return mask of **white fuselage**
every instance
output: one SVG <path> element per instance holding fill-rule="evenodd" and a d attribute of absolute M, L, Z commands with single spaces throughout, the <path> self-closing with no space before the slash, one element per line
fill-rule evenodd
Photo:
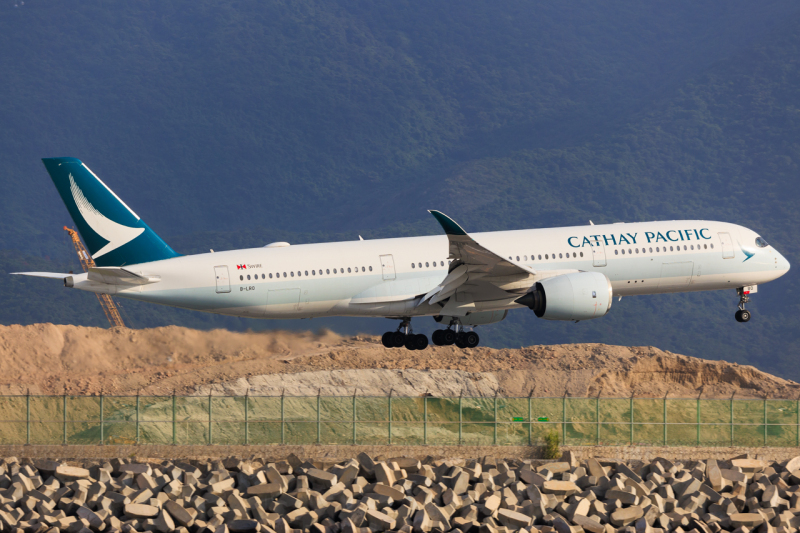
<path fill-rule="evenodd" d="M 75 276 L 75 288 L 189 309 L 252 318 L 305 318 L 327 316 L 356 316 L 405 317 L 441 314 L 442 305 L 418 305 L 419 297 L 438 285 L 448 273 L 448 238 L 444 235 L 256 248 L 187 256 L 124 267 L 138 274 L 161 279 L 155 283 L 131 286 L 98 284 L 88 280 L 85 275 Z M 635 223 L 507 231 L 469 234 L 479 244 L 504 257 L 508 257 L 537 271 L 522 283 L 531 286 L 540 279 L 577 271 L 599 271 L 609 278 L 615 296 L 727 289 L 761 284 L 776 279 L 789 270 L 789 262 L 771 246 L 756 246 L 756 232 L 730 223 L 691 220 Z M 489 292 L 473 296 L 476 311 L 519 308 L 514 299 Z M 513 286 L 517 291 L 526 289 L 522 286 Z"/>

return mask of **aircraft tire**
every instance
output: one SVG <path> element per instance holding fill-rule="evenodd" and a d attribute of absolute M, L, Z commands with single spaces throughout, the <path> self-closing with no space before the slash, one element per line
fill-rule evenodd
<path fill-rule="evenodd" d="M 392 341 L 393 347 L 398 348 L 405 346 L 406 337 L 404 333 L 398 331 L 392 333 Z"/>
<path fill-rule="evenodd" d="M 441 346 L 443 344 L 441 341 L 441 330 L 436 330 L 432 333 L 431 338 L 431 342 L 432 340 L 433 344 L 437 346 Z"/>
<path fill-rule="evenodd" d="M 746 310 L 741 310 L 737 311 L 735 317 L 738 322 L 748 322 L 751 318 L 751 313 L 745 309 Z"/>
<path fill-rule="evenodd" d="M 454 344 L 459 348 L 463 349 L 467 347 L 467 346 L 465 342 L 465 334 L 461 331 L 456 337 L 455 343 Z"/>
<path fill-rule="evenodd" d="M 452 345 L 456 343 L 457 337 L 454 331 L 450 329 L 441 330 L 440 338 L 442 345 Z"/>
<path fill-rule="evenodd" d="M 392 340 L 393 332 L 387 332 L 382 335 L 382 339 L 381 340 L 384 347 L 388 348 L 392 348 L 394 347 L 393 338 Z"/>
<path fill-rule="evenodd" d="M 405 343 L 404 345 L 406 349 L 412 351 L 417 349 L 416 346 L 416 335 L 409 335 L 407 336 L 406 337 Z"/>
<path fill-rule="evenodd" d="M 414 336 L 414 341 L 413 339 L 414 345 L 416 350 L 423 350 L 428 347 L 429 343 L 427 336 L 423 334 L 419 334 Z"/>
<path fill-rule="evenodd" d="M 469 332 L 464 335 L 464 344 L 469 348 L 473 348 L 477 347 L 480 341 L 478 334 L 474 332 Z"/>

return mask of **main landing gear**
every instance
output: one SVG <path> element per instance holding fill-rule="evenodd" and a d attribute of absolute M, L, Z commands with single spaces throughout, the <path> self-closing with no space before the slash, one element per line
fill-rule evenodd
<path fill-rule="evenodd" d="M 397 331 L 384 333 L 382 337 L 382 344 L 388 348 L 397 348 L 404 347 L 409 350 L 423 350 L 427 348 L 429 343 L 427 337 L 423 334 L 413 334 L 410 324 L 410 319 L 404 319 L 399 326 Z"/>
<path fill-rule="evenodd" d="M 428 346 L 428 338 L 423 334 L 413 334 L 410 323 L 410 319 L 406 318 L 401 323 L 397 331 L 389 331 L 382 335 L 382 344 L 388 348 L 397 348 L 404 347 L 409 350 L 425 350 Z M 459 321 L 455 319 L 447 329 L 433 331 L 432 338 L 433 344 L 439 346 L 455 345 L 459 348 L 473 348 L 479 345 L 480 339 L 477 333 L 473 331 L 464 331 Z"/>
<path fill-rule="evenodd" d="M 438 346 L 455 345 L 460 348 L 473 348 L 479 345 L 480 340 L 478 334 L 473 331 L 467 332 L 463 331 L 463 327 L 458 319 L 454 319 L 447 329 L 433 331 L 432 338 L 433 343 Z"/>
<path fill-rule="evenodd" d="M 745 304 L 749 302 L 749 292 L 745 292 L 742 287 L 736 289 L 739 296 L 739 305 L 738 303 L 739 310 L 735 313 L 735 317 L 736 321 L 741 322 L 748 322 L 751 318 L 751 313 L 745 309 Z"/>

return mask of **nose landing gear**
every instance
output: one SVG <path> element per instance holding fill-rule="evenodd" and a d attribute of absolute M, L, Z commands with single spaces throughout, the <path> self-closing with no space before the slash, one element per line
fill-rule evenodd
<path fill-rule="evenodd" d="M 423 334 L 413 334 L 410 323 L 410 318 L 404 318 L 397 331 L 384 333 L 381 340 L 383 345 L 388 348 L 397 348 L 404 347 L 409 350 L 425 350 L 428 346 L 428 338 Z"/>
<path fill-rule="evenodd" d="M 745 309 L 745 304 L 749 302 L 749 292 L 745 292 L 743 287 L 737 288 L 737 293 L 739 296 L 739 305 L 738 303 L 739 310 L 735 313 L 735 317 L 736 321 L 741 322 L 748 322 L 751 318 L 751 313 Z"/>

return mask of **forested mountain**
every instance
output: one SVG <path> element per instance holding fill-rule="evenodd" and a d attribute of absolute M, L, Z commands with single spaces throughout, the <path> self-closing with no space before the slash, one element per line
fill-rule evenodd
<path fill-rule="evenodd" d="M 800 158 L 800 5 L 790 1 L 664 2 L 425 2 L 416 0 L 376 3 L 359 1 L 217 2 L 56 3 L 32 0 L 0 3 L 0 188 L 0 266 L 4 272 L 28 269 L 70 270 L 80 268 L 61 227 L 71 222 L 39 159 L 67 154 L 81 158 L 177 251 L 187 253 L 262 245 L 273 240 L 304 242 L 439 233 L 426 208 L 441 209 L 473 231 L 659 219 L 703 218 L 738 222 L 759 231 L 796 266 L 800 261 L 794 230 L 800 225 L 798 169 Z M 734 292 L 623 298 L 603 320 L 553 325 L 520 310 L 480 334 L 492 346 L 575 341 L 654 345 L 685 354 L 744 362 L 800 380 L 796 365 L 798 268 L 760 290 L 753 302 L 754 320 L 745 325 L 733 321 Z M 10 278 L 2 286 L 0 323 L 61 322 L 101 326 L 105 321 L 93 295 L 61 290 L 56 282 Z M 339 331 L 383 332 L 389 321 L 344 319 L 281 323 L 233 319 L 123 301 L 124 308 L 135 327 L 176 323 L 189 326 L 243 328 L 332 326 Z M 429 332 L 435 324 L 428 318 L 419 325 Z"/>

